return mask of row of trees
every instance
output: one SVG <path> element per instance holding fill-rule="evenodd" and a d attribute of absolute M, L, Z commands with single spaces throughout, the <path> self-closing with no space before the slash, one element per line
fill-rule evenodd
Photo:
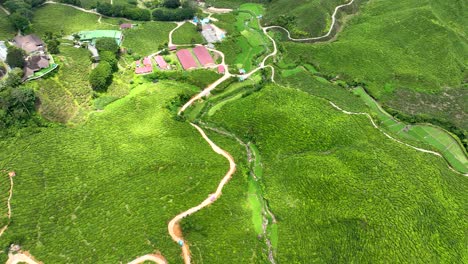
<path fill-rule="evenodd" d="M 122 17 L 134 20 L 145 21 L 151 21 L 151 14 L 149 10 L 136 7 L 129 5 L 122 5 L 118 4 L 112 5 L 109 3 L 98 3 L 96 9 L 97 12 L 104 15 L 114 17 Z"/>
<path fill-rule="evenodd" d="M 129 4 L 126 5 L 105 3 L 97 2 L 96 11 L 101 14 L 112 17 L 124 17 L 132 20 L 149 21 L 152 19 L 158 21 L 179 21 L 193 18 L 196 12 L 196 9 L 191 1 L 185 1 L 182 3 L 178 0 L 165 0 L 160 4 L 156 6 L 159 7 L 151 13 L 149 9 L 142 9 Z"/>
<path fill-rule="evenodd" d="M 110 84 L 112 83 L 113 73 L 118 70 L 118 61 L 119 47 L 113 38 L 101 38 L 96 41 L 96 47 L 99 52 L 100 61 L 97 67 L 92 70 L 90 74 L 89 79 L 91 85 L 94 90 L 101 92 L 105 91 Z"/>
<path fill-rule="evenodd" d="M 44 3 L 46 1 L 44 0 L 0 0 L 0 4 L 2 4 L 5 8 L 9 10 L 11 14 L 10 13 L 9 19 L 16 29 L 22 31 L 26 30 L 29 26 L 33 16 L 32 8 L 36 7 Z"/>

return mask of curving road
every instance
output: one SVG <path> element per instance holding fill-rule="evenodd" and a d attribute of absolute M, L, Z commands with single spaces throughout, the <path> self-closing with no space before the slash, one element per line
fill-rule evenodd
<path fill-rule="evenodd" d="M 196 128 L 201 135 L 208 143 L 210 145 L 214 152 L 225 157 L 229 162 L 229 170 L 222 179 L 217 188 L 215 192 L 209 195 L 202 203 L 183 212 L 174 217 L 168 224 L 168 230 L 171 237 L 174 241 L 182 245 L 183 256 L 185 264 L 190 264 L 191 260 L 189 246 L 183 238 L 180 229 L 179 222 L 184 218 L 194 213 L 215 202 L 222 194 L 222 190 L 227 183 L 235 172 L 236 170 L 236 165 L 234 160 L 232 156 L 226 151 L 222 149 L 213 142 L 200 127 L 195 124 L 189 123 Z"/>
<path fill-rule="evenodd" d="M 349 6 L 353 4 L 355 0 L 351 0 L 350 2 L 346 4 L 340 5 L 336 7 L 332 16 L 332 23 L 329 30 L 325 35 L 317 37 L 306 38 L 302 38 L 296 39 L 297 38 L 292 38 L 290 32 L 286 28 L 279 26 L 271 26 L 267 27 L 267 29 L 278 28 L 283 30 L 287 32 L 288 38 L 289 40 L 294 41 L 307 41 L 318 40 L 329 37 L 333 30 L 337 21 L 336 16 L 338 12 L 341 8 Z"/>

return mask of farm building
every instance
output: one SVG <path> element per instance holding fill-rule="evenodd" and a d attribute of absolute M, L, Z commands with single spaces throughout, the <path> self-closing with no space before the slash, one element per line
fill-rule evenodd
<path fill-rule="evenodd" d="M 203 46 L 198 46 L 193 49 L 193 50 L 198 60 L 201 64 L 201 65 L 205 67 L 210 66 L 214 66 L 214 62 L 212 57 L 208 50 Z"/>
<path fill-rule="evenodd" d="M 153 72 L 153 68 L 152 66 L 151 59 L 148 57 L 146 57 L 142 60 L 144 61 L 138 60 L 136 63 L 135 73 L 138 74 L 142 74 L 149 73 Z"/>
<path fill-rule="evenodd" d="M 0 41 L 0 61 L 5 61 L 7 56 L 7 48 L 4 41 Z"/>
<path fill-rule="evenodd" d="M 78 33 L 79 37 L 80 37 L 80 41 L 85 42 L 91 43 L 93 46 L 98 38 L 114 38 L 119 47 L 122 42 L 123 38 L 121 31 L 115 30 L 95 30 L 93 31 L 82 31 Z"/>
<path fill-rule="evenodd" d="M 40 38 L 33 34 L 29 34 L 31 35 L 21 36 L 16 36 L 13 40 L 13 44 L 17 47 L 24 50 L 27 54 L 29 54 L 37 52 L 43 52 L 45 49 L 45 45 L 43 41 Z"/>
<path fill-rule="evenodd" d="M 26 64 L 23 70 L 24 70 L 24 75 L 23 79 L 26 79 L 34 75 L 34 73 L 42 69 L 48 68 L 50 65 L 50 61 L 49 63 L 50 58 L 46 55 L 35 55 L 28 57 L 26 60 Z"/>
<path fill-rule="evenodd" d="M 155 60 L 158 65 L 158 67 L 162 70 L 166 70 L 171 68 L 169 66 L 162 56 L 158 55 L 156 57 L 155 55 Z"/>
<path fill-rule="evenodd" d="M 181 50 L 179 50 L 176 54 L 182 66 L 185 70 L 193 69 L 198 67 L 198 65 L 189 49 L 183 49 Z"/>

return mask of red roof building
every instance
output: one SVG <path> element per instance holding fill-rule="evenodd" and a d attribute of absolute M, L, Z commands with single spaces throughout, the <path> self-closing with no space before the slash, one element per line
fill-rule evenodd
<path fill-rule="evenodd" d="M 214 64 L 213 58 L 212 57 L 208 50 L 203 46 L 198 46 L 193 49 L 194 53 L 199 61 L 204 67 L 209 66 L 213 66 Z"/>
<path fill-rule="evenodd" d="M 145 57 L 143 61 L 143 64 L 146 66 L 152 66 L 152 65 L 151 61 L 149 57 Z"/>
<path fill-rule="evenodd" d="M 164 70 L 169 69 L 169 66 L 166 62 L 162 56 L 158 55 L 156 57 L 155 55 L 155 60 L 157 63 L 160 69 Z"/>
<path fill-rule="evenodd" d="M 146 57 L 143 60 L 143 64 L 139 59 L 136 63 L 135 73 L 138 74 L 142 74 L 149 73 L 153 72 L 153 69 L 152 64 L 150 58 Z"/>
<path fill-rule="evenodd" d="M 185 70 L 193 69 L 198 67 L 198 65 L 189 49 L 183 49 L 181 50 L 179 50 L 176 54 L 182 66 Z"/>

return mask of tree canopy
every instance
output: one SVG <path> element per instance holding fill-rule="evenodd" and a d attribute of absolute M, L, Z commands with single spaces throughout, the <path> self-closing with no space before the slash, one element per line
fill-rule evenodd
<path fill-rule="evenodd" d="M 119 47 L 116 42 L 114 38 L 100 38 L 96 40 L 96 47 L 99 52 L 104 51 L 109 51 L 115 53 L 117 53 L 119 49 Z"/>
<path fill-rule="evenodd" d="M 17 48 L 14 46 L 9 46 L 6 60 L 7 64 L 12 68 L 17 68 L 15 67 L 22 68 L 23 68 L 25 64 L 25 58 L 24 60 L 25 52 L 21 49 Z"/>

